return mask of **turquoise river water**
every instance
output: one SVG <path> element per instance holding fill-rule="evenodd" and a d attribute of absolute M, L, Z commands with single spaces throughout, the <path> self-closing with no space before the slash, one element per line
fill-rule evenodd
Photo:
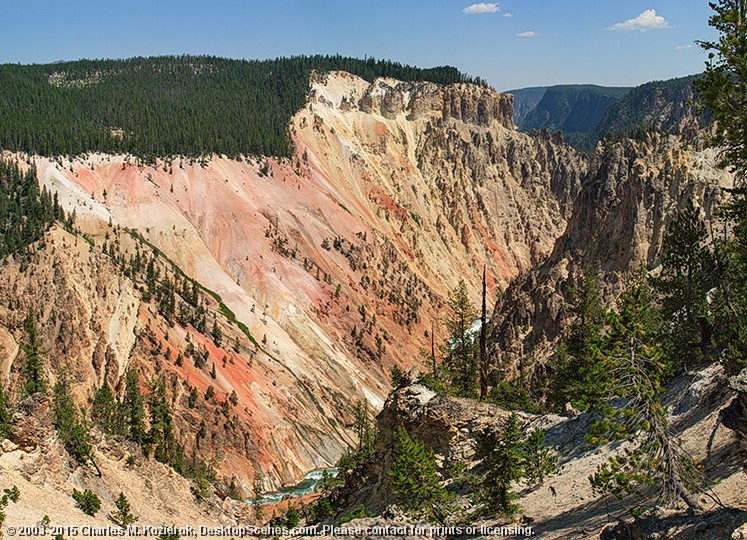
<path fill-rule="evenodd" d="M 331 475 L 336 477 L 338 470 L 335 468 L 329 468 L 327 469 L 319 469 L 306 474 L 303 480 L 297 484 L 274 492 L 270 492 L 263 494 L 259 501 L 264 504 L 271 504 L 280 501 L 286 496 L 299 497 L 315 491 L 322 478 L 325 471 Z M 250 504 L 256 501 L 252 499 L 245 501 Z"/>

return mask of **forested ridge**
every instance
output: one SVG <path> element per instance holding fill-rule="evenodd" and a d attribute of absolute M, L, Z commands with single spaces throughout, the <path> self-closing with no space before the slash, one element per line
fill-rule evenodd
<path fill-rule="evenodd" d="M 668 133 L 679 133 L 680 128 L 679 124 L 685 116 L 692 115 L 690 108 L 695 97 L 693 86 L 700 75 L 689 76 L 661 81 L 654 81 L 637 86 L 609 106 L 596 127 L 597 137 L 620 135 L 630 136 L 642 131 L 656 130 Z"/>
<path fill-rule="evenodd" d="M 81 154 L 86 152 L 131 153 L 145 159 L 177 155 L 199 156 L 208 154 L 289 156 L 293 153 L 286 130 L 291 116 L 305 104 L 311 71 L 345 70 L 370 81 L 377 77 L 390 77 L 410 81 L 428 81 L 445 84 L 463 82 L 486 84 L 481 79 L 469 77 L 450 66 L 421 69 L 392 61 L 316 55 L 264 60 L 237 60 L 206 56 L 169 56 L 115 60 L 84 60 L 42 65 L 0 65 L 0 148 L 48 156 Z"/>

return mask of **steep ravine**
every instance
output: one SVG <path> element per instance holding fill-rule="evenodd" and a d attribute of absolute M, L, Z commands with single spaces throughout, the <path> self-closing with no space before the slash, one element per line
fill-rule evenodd
<path fill-rule="evenodd" d="M 104 361 L 106 346 L 82 345 L 66 358 L 81 375 L 76 384 L 82 398 L 105 378 L 121 391 L 126 366 L 139 366 L 146 378 L 166 370 L 189 387 L 173 391 L 175 411 L 184 418 L 188 447 L 199 428 L 193 413 L 183 407 L 190 387 L 204 393 L 210 384 L 216 387 L 214 442 L 206 448 L 207 456 L 219 449 L 232 459 L 217 460 L 219 469 L 249 485 L 256 471 L 270 488 L 297 481 L 307 471 L 333 464 L 350 441 L 353 404 L 365 398 L 374 410 L 384 403 L 393 364 L 406 369 L 421 362 L 419 351 L 429 345 L 429 331 L 442 340 L 445 331 L 440 321 L 444 300 L 461 277 L 467 281 L 476 303 L 481 269 L 486 264 L 491 295 L 547 257 L 564 228 L 589 165 L 588 159 L 549 137 L 531 137 L 513 130 L 511 97 L 471 85 L 446 86 L 381 79 L 371 83 L 345 73 L 314 76 L 307 105 L 293 118 L 290 129 L 298 154 L 293 160 L 258 158 L 241 161 L 215 156 L 201 160 L 175 159 L 146 165 L 129 156 L 91 155 L 68 159 L 33 158 L 42 184 L 59 195 L 63 207 L 76 212 L 78 225 L 99 248 L 114 249 L 131 258 L 136 250 L 123 228 L 138 232 L 182 272 L 218 296 L 260 345 L 255 348 L 210 298 L 211 313 L 226 335 L 221 346 L 188 325 L 172 324 L 156 316 L 154 306 L 134 295 L 124 324 L 124 300 L 96 326 L 111 334 L 113 361 Z M 113 267 L 99 275 L 86 269 L 74 286 L 81 308 L 68 313 L 71 327 L 89 324 L 79 313 L 99 313 L 102 294 L 110 302 L 117 269 Z M 156 342 L 176 355 L 191 342 L 208 354 L 204 369 L 159 367 L 149 352 Z M 10 345 L 3 365 L 17 374 L 17 345 L 23 337 L 19 311 L 2 322 Z M 22 305 L 36 305 L 41 315 L 51 314 L 54 280 L 27 282 L 37 293 Z M 218 433 L 224 424 L 234 426 L 217 409 L 235 391 L 237 432 Z M 63 256 L 74 269 L 74 251 Z M 58 331 L 44 338 L 52 347 Z M 9 282 L 20 279 L 10 267 Z M 229 347 L 235 338 L 242 340 L 238 348 Z M 207 374 L 215 364 L 216 379 Z"/>
<path fill-rule="evenodd" d="M 494 361 L 509 375 L 514 375 L 522 364 L 529 379 L 535 371 L 540 375 L 552 344 L 560 336 L 569 319 L 570 294 L 586 268 L 595 268 L 599 273 L 604 296 L 609 299 L 621 291 L 625 275 L 641 266 L 653 271 L 658 265 L 661 246 L 667 226 L 677 211 L 682 209 L 691 198 L 709 221 L 724 190 L 732 185 L 732 176 L 717 167 L 717 150 L 701 148 L 697 142 L 688 142 L 677 136 L 650 134 L 643 140 L 626 140 L 597 148 L 564 231 L 557 239 L 547 259 L 511 284 L 495 306 L 491 343 Z"/>

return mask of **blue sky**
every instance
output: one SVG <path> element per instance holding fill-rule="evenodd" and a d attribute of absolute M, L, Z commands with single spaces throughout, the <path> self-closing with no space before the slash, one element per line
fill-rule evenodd
<path fill-rule="evenodd" d="M 716 37 L 706 23 L 711 12 L 705 0 L 511 0 L 478 3 L 454 0 L 268 0 L 158 1 L 129 0 L 115 3 L 109 0 L 1 0 L 3 31 L 0 35 L 0 62 L 41 63 L 82 58 L 116 58 L 168 54 L 210 54 L 235 58 L 265 58 L 299 54 L 332 53 L 361 57 L 387 58 L 424 67 L 451 64 L 468 73 L 483 77 L 498 90 L 530 86 L 569 83 L 592 83 L 606 85 L 631 85 L 695 73 L 703 69 L 705 56 L 692 41 Z"/>

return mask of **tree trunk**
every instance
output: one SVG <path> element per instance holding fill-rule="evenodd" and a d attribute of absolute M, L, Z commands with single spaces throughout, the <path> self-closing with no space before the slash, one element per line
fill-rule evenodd
<path fill-rule="evenodd" d="M 487 321 L 486 294 L 486 268 L 484 265 L 482 279 L 482 304 L 481 321 L 480 340 L 479 344 L 480 348 L 480 370 L 479 374 L 480 384 L 480 400 L 486 400 L 488 393 L 488 380 L 489 370 L 486 345 Z"/>
<path fill-rule="evenodd" d="M 704 509 L 698 500 L 696 495 L 689 492 L 681 482 L 677 478 L 675 481 L 675 488 L 678 494 L 683 500 L 691 511 L 696 514 L 700 514 L 704 512 Z"/>

